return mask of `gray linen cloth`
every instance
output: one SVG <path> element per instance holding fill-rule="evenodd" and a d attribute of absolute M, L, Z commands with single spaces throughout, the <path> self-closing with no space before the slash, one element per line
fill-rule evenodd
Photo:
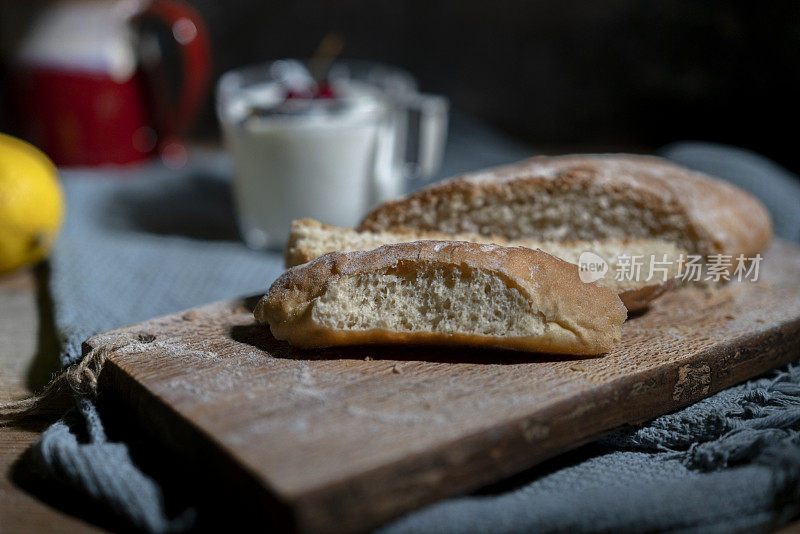
<path fill-rule="evenodd" d="M 800 449 L 797 432 L 800 427 L 800 371 L 789 367 L 727 390 L 679 412 L 667 415 L 637 429 L 620 431 L 590 448 L 562 456 L 548 472 L 532 472 L 496 488 L 447 500 L 411 514 L 384 528 L 384 532 L 579 532 L 656 530 L 697 531 L 765 530 L 783 523 L 796 515 L 800 488 Z M 62 365 L 70 365 L 80 357 L 80 342 L 95 333 L 212 301 L 261 292 L 282 270 L 281 254 L 250 251 L 237 239 L 226 168 L 217 158 L 196 155 L 187 168 L 175 173 L 154 164 L 134 169 L 76 170 L 63 172 L 69 210 L 65 228 L 51 259 L 51 287 L 57 327 L 63 339 Z M 101 509 L 115 518 L 113 527 L 163 533 L 203 527 L 190 506 L 168 511 L 166 504 L 173 497 L 135 460 L 127 443 L 109 440 L 94 401 L 78 398 L 78 408 L 48 428 L 29 452 L 33 467 L 65 492 L 83 496 L 87 508 Z M 758 195 L 773 212 L 778 235 L 796 239 L 800 234 L 800 183 L 796 177 L 759 156 L 733 148 L 696 143 L 669 146 L 664 155 L 689 166 L 727 178 Z M 532 151 L 464 118 L 455 119 L 441 176 L 526 157 Z"/>

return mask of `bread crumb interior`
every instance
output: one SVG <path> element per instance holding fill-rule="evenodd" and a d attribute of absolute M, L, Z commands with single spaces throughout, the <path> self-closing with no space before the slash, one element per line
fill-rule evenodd
<path fill-rule="evenodd" d="M 509 286 L 504 278 L 483 270 L 467 270 L 463 267 L 426 263 L 415 270 L 398 268 L 390 272 L 374 272 L 342 277 L 332 282 L 314 304 L 313 319 L 326 327 L 341 330 L 362 330 L 379 329 L 414 332 L 458 333 L 497 336 L 524 336 L 541 334 L 547 331 L 548 326 L 542 314 L 532 308 L 531 303 L 518 288 Z"/>

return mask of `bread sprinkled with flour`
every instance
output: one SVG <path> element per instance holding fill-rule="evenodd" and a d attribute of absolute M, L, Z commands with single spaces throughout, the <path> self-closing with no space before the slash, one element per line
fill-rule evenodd
<path fill-rule="evenodd" d="M 577 267 L 539 250 L 454 241 L 421 241 L 387 245 L 369 251 L 328 253 L 311 262 L 291 268 L 276 281 L 258 304 L 254 313 L 258 320 L 269 325 L 274 336 L 302 348 L 373 343 L 411 343 L 492 347 L 528 351 L 589 355 L 607 352 L 620 338 L 626 310 L 618 296 L 608 288 L 580 281 Z"/>
<path fill-rule="evenodd" d="M 629 311 L 642 309 L 668 289 L 678 284 L 676 278 L 680 258 L 687 253 L 669 242 L 652 239 L 609 239 L 601 241 L 579 241 L 563 242 L 539 241 L 532 239 L 509 240 L 472 234 L 462 234 L 451 236 L 438 232 L 430 232 L 415 230 L 375 232 L 350 230 L 320 223 L 312 219 L 300 219 L 292 223 L 285 254 L 286 267 L 290 267 L 308 262 L 328 252 L 368 250 L 387 244 L 425 240 L 453 240 L 523 247 L 542 250 L 568 262 L 578 264 L 581 255 L 586 252 L 594 252 L 608 263 L 608 272 L 597 281 L 598 285 L 610 288 L 618 294 Z M 625 257 L 636 257 L 641 259 L 641 279 L 617 279 L 616 274 Z M 648 278 L 651 262 L 661 262 L 667 266 L 663 273 Z"/>
<path fill-rule="evenodd" d="M 693 254 L 707 255 L 714 254 L 753 256 L 764 249 L 771 239 L 772 223 L 767 211 L 757 199 L 735 186 L 655 157 L 627 155 L 571 155 L 555 157 L 536 157 L 519 163 L 465 175 L 432 185 L 404 198 L 383 204 L 371 212 L 360 225 L 359 230 L 382 231 L 403 228 L 450 233 L 472 233 L 509 239 L 530 238 L 547 241 L 616 239 L 621 238 L 655 238 L 671 242 Z"/>

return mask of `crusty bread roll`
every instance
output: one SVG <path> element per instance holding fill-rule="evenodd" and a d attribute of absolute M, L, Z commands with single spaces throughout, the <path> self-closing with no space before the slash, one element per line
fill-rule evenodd
<path fill-rule="evenodd" d="M 578 241 L 566 242 L 538 241 L 531 239 L 509 240 L 472 234 L 449 235 L 438 232 L 430 232 L 415 230 L 376 232 L 350 230 L 320 223 L 312 219 L 299 219 L 292 223 L 285 253 L 286 266 L 290 267 L 310 261 L 328 252 L 367 250 L 387 244 L 425 240 L 455 240 L 539 249 L 571 263 L 578 264 L 580 255 L 585 252 L 593 252 L 607 261 L 609 269 L 605 276 L 597 281 L 598 285 L 610 288 L 618 294 L 629 311 L 641 310 L 670 287 L 677 285 L 676 275 L 681 257 L 685 252 L 669 242 L 651 239 L 610 239 L 602 241 Z M 620 260 L 624 255 L 641 257 L 641 277 L 637 280 L 624 278 L 620 280 L 615 279 Z M 666 273 L 657 272 L 648 280 L 651 261 L 665 262 Z"/>
<path fill-rule="evenodd" d="M 627 311 L 618 296 L 610 289 L 579 281 L 578 267 L 537 250 L 453 241 L 421 241 L 381 246 L 370 251 L 328 253 L 311 262 L 291 268 L 276 281 L 257 305 L 254 314 L 259 321 L 268 323 L 274 336 L 302 348 L 371 343 L 409 343 L 459 345 L 587 355 L 607 352 L 619 339 Z"/>
<path fill-rule="evenodd" d="M 655 157 L 627 155 L 574 155 L 555 157 L 537 157 L 515 164 L 469 174 L 435 184 L 401 199 L 381 205 L 370 213 L 360 225 L 359 230 L 384 231 L 401 227 L 449 233 L 469 233 L 513 239 L 530 238 L 546 241 L 655 238 L 671 242 L 693 254 L 716 254 L 753 256 L 767 246 L 773 233 L 771 219 L 762 204 L 749 194 L 732 185 Z"/>

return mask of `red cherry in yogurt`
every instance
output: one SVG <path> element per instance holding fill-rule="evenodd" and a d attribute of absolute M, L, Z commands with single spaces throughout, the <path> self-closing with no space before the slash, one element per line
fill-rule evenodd
<path fill-rule="evenodd" d="M 331 85 L 327 82 L 321 82 L 318 86 L 315 98 L 327 99 L 334 98 L 336 96 Z"/>
<path fill-rule="evenodd" d="M 311 87 L 307 88 L 294 88 L 287 91 L 285 98 L 287 99 L 328 99 L 335 98 L 336 95 L 331 85 L 326 82 L 320 82 L 317 86 L 312 89 Z"/>

